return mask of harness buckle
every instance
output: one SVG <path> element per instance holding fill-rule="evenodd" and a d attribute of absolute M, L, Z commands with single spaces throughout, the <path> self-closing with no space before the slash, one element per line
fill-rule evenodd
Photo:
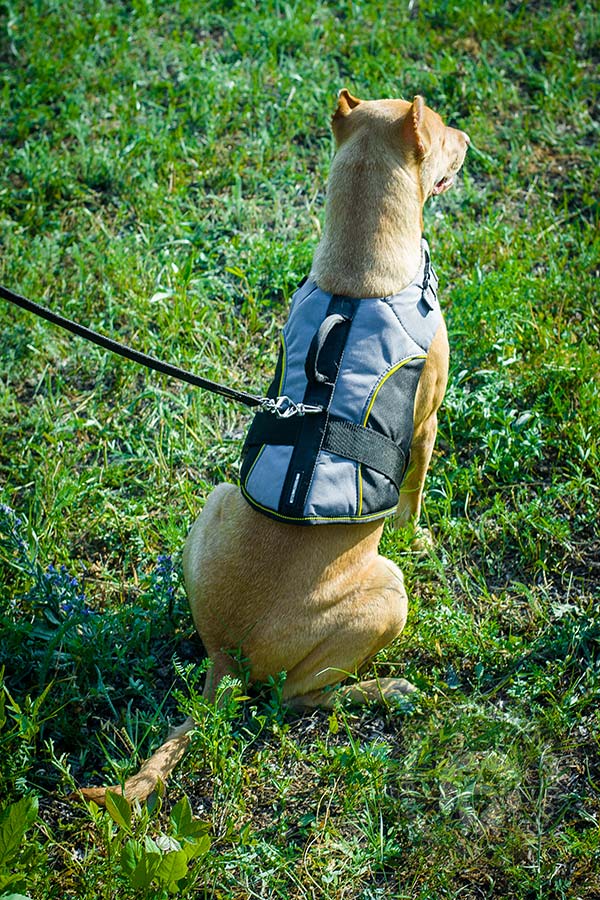
<path fill-rule="evenodd" d="M 295 415 L 302 416 L 306 414 L 315 414 L 323 412 L 323 406 L 318 406 L 295 402 L 285 395 L 274 398 L 262 398 L 259 405 L 262 411 L 273 414 L 278 418 L 285 419 Z"/>

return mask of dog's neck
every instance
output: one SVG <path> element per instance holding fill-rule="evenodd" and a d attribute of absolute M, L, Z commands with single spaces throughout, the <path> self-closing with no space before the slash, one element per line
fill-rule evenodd
<path fill-rule="evenodd" d="M 375 148 L 363 147 L 359 154 L 353 146 L 348 153 L 343 145 L 333 160 L 327 193 L 326 217 L 324 233 L 314 255 L 311 277 L 324 291 L 359 298 L 386 296 L 399 292 L 411 283 L 417 273 L 421 258 L 422 218 L 422 202 L 420 188 L 411 175 L 393 159 Z"/>

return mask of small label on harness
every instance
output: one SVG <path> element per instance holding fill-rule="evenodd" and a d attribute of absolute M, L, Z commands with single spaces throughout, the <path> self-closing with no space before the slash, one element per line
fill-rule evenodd
<path fill-rule="evenodd" d="M 295 476 L 290 494 L 288 501 L 289 505 L 292 505 L 294 501 L 298 486 L 302 473 L 298 472 Z"/>

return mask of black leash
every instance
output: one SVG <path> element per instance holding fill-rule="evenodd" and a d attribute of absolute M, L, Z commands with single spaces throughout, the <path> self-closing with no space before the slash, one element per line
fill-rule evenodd
<path fill-rule="evenodd" d="M 0 285 L 0 297 L 65 329 L 108 350 L 148 368 L 176 379 L 223 396 L 251 407 L 260 406 L 264 411 L 271 412 L 279 417 L 286 418 L 291 415 L 322 411 L 301 403 L 296 404 L 287 397 L 268 398 L 233 389 L 170 364 L 131 348 L 119 342 L 60 315 L 47 308 L 16 293 Z"/>
<path fill-rule="evenodd" d="M 248 393 L 235 390 L 194 374 L 131 348 L 62 316 L 45 307 L 18 294 L 0 285 L 0 296 L 22 308 L 39 316 L 46 320 L 121 356 L 161 373 L 240 402 L 250 406 L 260 406 L 262 398 Z"/>

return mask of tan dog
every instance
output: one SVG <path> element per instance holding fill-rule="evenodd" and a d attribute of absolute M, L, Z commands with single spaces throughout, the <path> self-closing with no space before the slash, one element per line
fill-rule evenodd
<path fill-rule="evenodd" d="M 282 697 L 296 706 L 329 706 L 340 693 L 359 703 L 406 694 L 412 687 L 406 680 L 389 678 L 355 682 L 331 691 L 349 673 L 354 673 L 402 631 L 407 617 L 407 597 L 400 568 L 377 553 L 384 520 L 355 524 L 325 524 L 309 527 L 278 522 L 253 509 L 234 485 L 222 484 L 214 490 L 189 534 L 184 551 L 184 575 L 194 622 L 212 662 L 204 692 L 210 700 L 225 673 L 237 674 L 231 650 L 249 661 L 251 681 L 263 681 L 286 670 Z M 325 231 L 314 257 L 311 279 L 324 291 L 353 298 L 384 297 L 403 290 L 414 278 L 421 260 L 422 210 L 426 199 L 449 188 L 463 162 L 470 140 L 464 132 L 446 126 L 418 95 L 412 103 L 402 100 L 361 101 L 342 89 L 332 123 L 338 149 L 332 165 L 328 189 Z M 448 338 L 442 322 L 431 343 L 416 391 L 410 467 L 402 485 L 396 516 L 398 526 L 418 521 L 424 481 L 435 440 L 438 410 L 446 388 L 448 368 Z M 126 797 L 143 799 L 166 777 L 185 750 L 194 723 L 188 719 L 125 785 Z M 84 790 L 85 797 L 103 803 L 104 789 Z"/>

